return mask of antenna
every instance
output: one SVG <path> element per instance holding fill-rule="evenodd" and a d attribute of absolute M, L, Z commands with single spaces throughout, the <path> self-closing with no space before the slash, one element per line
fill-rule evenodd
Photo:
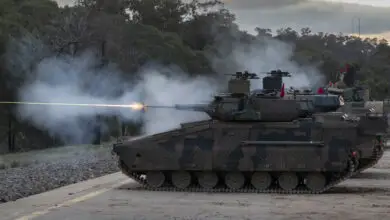
<path fill-rule="evenodd" d="M 356 18 L 358 22 L 357 29 L 359 38 L 361 35 L 361 18 L 359 17 L 353 17 L 352 20 L 352 34 L 355 33 L 355 20 Z"/>
<path fill-rule="evenodd" d="M 361 29 L 360 16 L 358 19 L 358 32 L 360 38 L 361 33 Z"/>

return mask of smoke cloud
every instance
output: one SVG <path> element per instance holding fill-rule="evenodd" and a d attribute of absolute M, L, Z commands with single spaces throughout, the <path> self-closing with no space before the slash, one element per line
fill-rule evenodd
<path fill-rule="evenodd" d="M 191 104 L 203 101 L 209 101 L 215 91 L 213 80 L 205 77 L 189 78 L 179 68 L 172 66 L 166 67 L 155 64 L 146 65 L 138 74 L 143 77 L 136 83 L 130 83 L 124 78 L 125 74 L 121 73 L 114 65 L 109 65 L 103 68 L 99 67 L 99 61 L 92 51 L 85 52 L 75 57 L 67 56 L 52 56 L 47 54 L 45 49 L 36 52 L 38 57 L 40 51 L 47 56 L 43 58 L 35 65 L 17 65 L 32 56 L 31 49 L 38 43 L 36 39 L 32 40 L 23 39 L 12 46 L 8 53 L 9 66 L 17 78 L 27 78 L 19 90 L 19 101 L 34 102 L 76 103 L 89 104 L 130 104 L 141 101 L 147 104 L 156 105 Z M 83 107 L 73 106 L 55 106 L 19 105 L 17 111 L 20 118 L 66 141 L 73 143 L 87 143 L 93 139 L 93 131 L 99 123 L 105 128 L 105 123 L 97 120 L 96 116 L 118 116 L 125 121 L 137 121 L 141 119 L 145 119 L 144 133 L 149 134 L 165 131 L 176 127 L 181 123 L 196 120 L 207 119 L 207 115 L 203 113 L 186 112 L 169 109 L 150 109 L 145 113 L 122 108 Z M 34 43 L 29 46 L 27 42 Z"/>
<path fill-rule="evenodd" d="M 279 70 L 290 72 L 292 76 L 284 78 L 285 87 L 306 88 L 314 88 L 324 84 L 324 77 L 315 66 L 306 65 L 304 66 L 299 64 L 292 60 L 294 50 L 294 46 L 290 44 L 274 39 L 268 38 L 263 38 L 249 43 L 241 43 L 237 41 L 223 42 L 220 47 L 219 56 L 212 59 L 214 66 L 214 68 L 223 73 L 234 73 L 231 71 L 244 71 L 246 70 L 250 72 L 259 73 L 260 77 L 264 77 L 266 73 L 272 70 Z M 262 80 L 253 80 L 251 84 L 252 88 L 250 89 L 262 89 Z M 230 50 L 226 51 L 226 45 L 230 45 Z"/>
<path fill-rule="evenodd" d="M 216 93 L 223 85 L 216 83 L 215 79 L 212 78 L 202 77 L 189 78 L 186 73 L 175 67 L 163 67 L 149 66 L 141 71 L 142 78 L 141 83 L 137 85 L 143 92 L 144 102 L 154 105 L 164 105 L 187 104 L 206 103 L 212 100 L 212 95 Z M 144 127 L 146 133 L 155 133 L 165 131 L 177 127 L 180 123 L 206 119 L 209 117 L 203 112 L 190 112 L 171 109 L 150 109 L 144 116 L 146 123 Z M 166 73 L 170 73 L 168 77 Z"/>

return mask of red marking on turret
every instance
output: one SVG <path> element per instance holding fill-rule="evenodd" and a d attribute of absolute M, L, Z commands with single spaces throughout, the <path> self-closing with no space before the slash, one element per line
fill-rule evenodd
<path fill-rule="evenodd" d="M 284 89 L 285 91 L 285 86 L 283 82 L 282 87 L 280 93 L 280 97 L 284 97 L 285 93 Z"/>
<path fill-rule="evenodd" d="M 318 87 L 317 94 L 324 94 L 324 90 L 321 86 L 319 89 Z"/>

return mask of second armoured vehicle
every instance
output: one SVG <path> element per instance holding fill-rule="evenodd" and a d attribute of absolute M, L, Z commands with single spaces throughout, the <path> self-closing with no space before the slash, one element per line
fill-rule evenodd
<path fill-rule="evenodd" d="M 278 94 L 285 99 L 292 100 L 310 100 L 313 102 L 315 114 L 319 116 L 323 117 L 327 120 L 331 120 L 335 117 L 338 118 L 346 114 L 352 114 L 356 116 L 365 115 L 371 112 L 371 113 L 376 115 L 376 119 L 366 123 L 366 126 L 375 126 L 377 133 L 385 134 L 388 130 L 388 126 L 385 122 L 387 121 L 387 114 L 382 115 L 384 109 L 380 107 L 387 106 L 381 102 L 369 102 L 369 91 L 366 87 L 356 86 L 352 87 L 352 82 L 355 82 L 354 76 L 355 70 L 351 68 L 347 69 L 346 73 L 341 74 L 340 79 L 335 85 L 327 88 L 319 88 L 316 94 L 310 89 L 298 89 L 290 88 L 284 93 L 283 77 L 292 77 L 290 73 L 277 70 L 269 72 L 267 77 L 263 77 L 263 89 L 259 91 Z M 375 165 L 382 157 L 384 153 L 384 148 L 382 144 L 377 146 L 364 144 L 356 146 L 357 156 L 359 163 L 355 173 L 359 173 Z M 344 87 L 348 84 L 348 88 Z M 341 106 L 337 104 L 341 102 Z M 335 112 L 331 114 L 328 112 Z"/>
<path fill-rule="evenodd" d="M 250 93 L 249 78 L 258 78 L 255 74 L 237 73 L 236 78 L 229 80 L 229 93 L 217 95 L 211 103 L 204 105 L 178 105 L 172 107 L 180 110 L 203 111 L 212 119 L 182 124 L 179 128 L 153 135 L 149 135 L 114 144 L 113 151 L 117 156 L 119 165 L 123 173 L 142 184 L 146 189 L 161 190 L 229 191 L 276 193 L 320 193 L 349 178 L 353 175 L 358 164 L 356 147 L 362 145 L 379 146 L 381 136 L 377 134 L 376 127 L 369 127 L 365 124 L 376 120 L 375 115 L 367 115 L 356 118 L 345 116 L 328 119 L 323 115 L 315 115 L 312 100 L 286 100 L 275 94 L 264 92 Z"/>
<path fill-rule="evenodd" d="M 328 86 L 324 89 L 327 94 L 339 95 L 344 104 L 338 111 L 356 115 L 362 114 L 366 114 L 367 112 L 371 112 L 379 114 L 383 114 L 382 120 L 388 121 L 388 115 L 390 108 L 390 100 L 377 101 L 373 101 L 370 95 L 370 88 L 364 85 L 360 85 L 357 83 L 356 76 L 358 68 L 353 65 L 346 64 L 345 66 L 338 75 L 338 81 L 334 83 L 330 82 Z M 373 166 L 381 159 L 384 153 L 384 148 L 365 149 L 362 149 L 358 156 L 362 158 L 359 168 L 360 172 Z M 388 136 L 389 131 L 387 126 L 382 126 L 382 133 L 388 133 L 384 136 Z M 377 125 L 368 125 L 372 127 Z"/>

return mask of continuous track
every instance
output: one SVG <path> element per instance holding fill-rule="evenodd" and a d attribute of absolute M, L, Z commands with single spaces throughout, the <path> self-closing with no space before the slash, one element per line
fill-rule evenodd
<path fill-rule="evenodd" d="M 360 164 L 357 166 L 357 170 L 353 173 L 356 173 L 352 176 L 354 176 L 364 171 L 365 170 L 370 168 L 377 164 L 382 157 L 383 157 L 385 149 L 383 148 L 385 147 L 378 147 L 380 148 L 375 148 L 373 152 L 372 158 L 368 163 L 361 165 L 363 164 Z"/>
<path fill-rule="evenodd" d="M 301 182 L 295 189 L 291 190 L 285 190 L 280 187 L 275 180 L 272 185 L 266 189 L 262 190 L 257 189 L 250 184 L 250 183 L 239 189 L 234 189 L 228 188 L 225 184 L 221 184 L 213 188 L 204 188 L 202 187 L 194 181 L 189 187 L 183 189 L 172 186 L 168 181 L 164 182 L 164 185 L 160 187 L 153 187 L 149 186 L 145 175 L 142 175 L 135 172 L 130 171 L 124 164 L 119 161 L 119 166 L 123 173 L 140 184 L 142 187 L 134 188 L 129 189 L 132 190 L 136 190 L 159 191 L 173 191 L 196 192 L 225 192 L 248 193 L 261 193 L 284 194 L 319 194 L 324 192 L 328 190 L 334 186 L 344 181 L 353 176 L 356 172 L 356 164 L 352 158 L 348 160 L 348 164 L 347 168 L 343 172 L 335 174 L 329 178 L 326 185 L 322 189 L 316 190 L 310 190 Z M 166 172 L 166 176 L 169 176 L 171 174 Z"/>

